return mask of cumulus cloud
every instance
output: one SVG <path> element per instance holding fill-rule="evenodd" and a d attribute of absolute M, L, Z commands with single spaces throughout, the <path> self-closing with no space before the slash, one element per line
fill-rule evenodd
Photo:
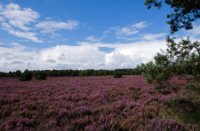
<path fill-rule="evenodd" d="M 94 44 L 86 42 L 82 42 L 75 46 L 65 45 L 57 45 L 53 47 L 39 50 L 40 51 L 31 50 L 33 49 L 26 47 L 18 45 L 20 44 L 15 44 L 11 47 L 0 47 L 1 52 L 0 53 L 0 71 L 21 70 L 29 69 L 34 70 L 43 69 L 105 69 L 128 68 L 133 68 L 138 64 L 145 63 L 153 59 L 156 53 L 160 51 L 160 49 L 166 49 L 166 44 L 165 40 L 160 40 L 158 41 L 154 41 L 130 43 L 98 43 Z M 103 47 L 106 48 L 113 48 L 108 52 L 103 51 L 99 49 Z"/>
<path fill-rule="evenodd" d="M 70 46 L 66 45 L 57 45 L 57 46 L 47 49 L 41 51 L 41 58 L 44 62 L 45 61 L 49 59 L 56 61 L 56 64 L 65 64 L 69 65 L 66 67 L 70 67 L 70 65 L 72 65 L 71 68 L 81 68 L 79 69 L 86 68 L 97 68 L 96 65 L 97 64 L 103 61 L 104 61 L 104 53 L 99 51 L 97 46 L 87 45 Z"/>
<path fill-rule="evenodd" d="M 54 33 L 55 31 L 62 30 L 72 30 L 78 26 L 78 22 L 76 21 L 69 21 L 65 22 L 55 21 L 41 21 L 43 22 L 39 22 L 36 26 L 37 28 L 41 30 L 41 32 L 46 33 Z"/>
<path fill-rule="evenodd" d="M 0 23 L 4 30 L 8 32 L 8 33 L 17 37 L 21 38 L 35 42 L 42 42 L 41 38 L 39 38 L 40 33 L 39 30 L 43 33 L 53 33 L 58 30 L 72 30 L 76 27 L 77 27 L 79 23 L 76 21 L 75 20 L 71 21 L 67 21 L 65 22 L 61 21 L 57 21 L 53 20 L 43 21 L 40 19 L 39 20 L 40 14 L 37 12 L 30 8 L 25 8 L 21 7 L 17 4 L 13 3 L 10 3 L 5 5 L 1 4 L 0 5 Z"/>
<path fill-rule="evenodd" d="M 13 26 L 22 30 L 29 30 L 31 29 L 27 26 L 33 22 L 35 22 L 39 17 L 39 13 L 35 11 L 30 8 L 22 8 L 18 5 L 13 3 L 9 3 L 11 4 L 6 5 L 1 11 L 0 13 L 2 17 L 7 20 L 9 24 Z"/>
<path fill-rule="evenodd" d="M 33 32 L 30 26 L 33 22 L 36 22 L 39 17 L 39 13 L 35 11 L 30 8 L 21 8 L 18 4 L 10 3 L 6 5 L 1 5 L 0 12 L 0 20 L 2 28 L 8 32 L 10 34 L 18 37 L 21 38 L 35 42 L 42 42 L 37 36 L 37 34 Z"/>
<path fill-rule="evenodd" d="M 24 70 L 26 68 L 30 68 L 34 62 L 38 61 L 37 60 L 36 58 L 38 57 L 36 52 L 32 52 L 31 50 L 26 50 L 26 47 L 23 46 L 19 44 L 15 43 L 10 48 L 8 47 L 0 47 L 1 52 L 0 53 L 0 70 L 3 71 L 10 71 L 19 69 Z"/>
<path fill-rule="evenodd" d="M 116 46 L 114 51 L 106 55 L 106 64 L 108 68 L 132 68 L 139 64 L 144 63 L 146 63 L 152 60 L 155 55 L 162 49 L 166 49 L 166 44 L 165 40 L 158 40 L 160 41 L 155 40 L 153 41 L 144 41 L 126 44 L 120 44 Z"/>

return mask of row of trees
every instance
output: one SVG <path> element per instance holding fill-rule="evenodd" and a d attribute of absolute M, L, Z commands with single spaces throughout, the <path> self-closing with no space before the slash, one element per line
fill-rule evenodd
<path fill-rule="evenodd" d="M 125 69 L 107 70 L 91 70 L 93 69 L 87 70 L 46 70 L 42 71 L 36 70 L 32 71 L 26 70 L 23 72 L 20 71 L 20 70 L 12 72 L 4 73 L 6 72 L 0 72 L 0 77 L 20 77 L 18 78 L 22 81 L 31 80 L 33 76 L 35 79 L 42 80 L 46 79 L 47 76 L 57 77 L 60 76 L 112 76 L 112 74 L 115 78 L 119 78 L 123 76 L 121 75 L 141 75 L 144 70 L 144 65 L 140 65 L 142 66 L 137 66 L 136 68 L 132 69 Z"/>

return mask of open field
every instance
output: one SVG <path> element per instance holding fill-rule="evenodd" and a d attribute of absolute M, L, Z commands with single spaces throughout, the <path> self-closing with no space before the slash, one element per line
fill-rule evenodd
<path fill-rule="evenodd" d="M 125 76 L 120 79 L 115 79 L 111 76 L 107 76 L 103 77 L 51 77 L 44 81 L 33 80 L 28 82 L 21 82 L 14 78 L 0 78 L 0 130 L 43 130 L 47 129 L 58 130 L 87 130 L 91 131 L 98 130 L 165 130 L 182 130 L 186 128 L 174 119 L 165 119 L 163 115 L 163 110 L 168 99 L 175 98 L 181 91 L 174 93 L 162 94 L 155 90 L 153 85 L 146 83 L 145 79 L 141 76 Z M 174 80 L 177 84 L 182 84 L 183 81 Z"/>

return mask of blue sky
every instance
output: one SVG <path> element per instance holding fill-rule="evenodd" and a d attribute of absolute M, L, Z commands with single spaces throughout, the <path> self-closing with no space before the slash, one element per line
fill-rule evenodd
<path fill-rule="evenodd" d="M 166 48 L 165 38 L 169 33 L 169 27 L 166 23 L 166 14 L 170 12 L 170 8 L 164 7 L 159 10 L 155 9 L 147 10 L 144 5 L 144 1 L 122 0 L 49 0 L 11 0 L 7 1 L 5 0 L 0 3 L 0 53 L 0 71 L 21 70 L 28 69 L 32 70 L 53 69 L 105 69 L 128 68 L 132 68 L 141 63 L 145 63 L 152 60 L 153 56 L 162 49 Z M 199 28 L 197 24 L 196 27 L 191 33 L 195 36 L 199 36 Z M 183 36 L 188 35 L 184 32 L 179 32 L 178 35 Z"/>

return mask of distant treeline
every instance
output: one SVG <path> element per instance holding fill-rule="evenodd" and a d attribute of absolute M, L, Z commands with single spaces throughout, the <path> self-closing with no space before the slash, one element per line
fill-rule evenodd
<path fill-rule="evenodd" d="M 53 76 L 51 77 L 62 76 L 108 76 L 113 75 L 117 73 L 121 73 L 123 75 L 141 75 L 144 70 L 144 66 L 143 64 L 136 67 L 137 68 L 129 69 L 124 69 L 108 70 L 95 70 L 91 69 L 85 70 L 35 70 L 31 71 L 29 70 L 33 75 L 42 72 L 47 74 L 47 76 Z M 0 72 L 0 77 L 19 77 L 23 72 L 22 73 L 19 69 L 18 71 L 8 72 Z"/>

